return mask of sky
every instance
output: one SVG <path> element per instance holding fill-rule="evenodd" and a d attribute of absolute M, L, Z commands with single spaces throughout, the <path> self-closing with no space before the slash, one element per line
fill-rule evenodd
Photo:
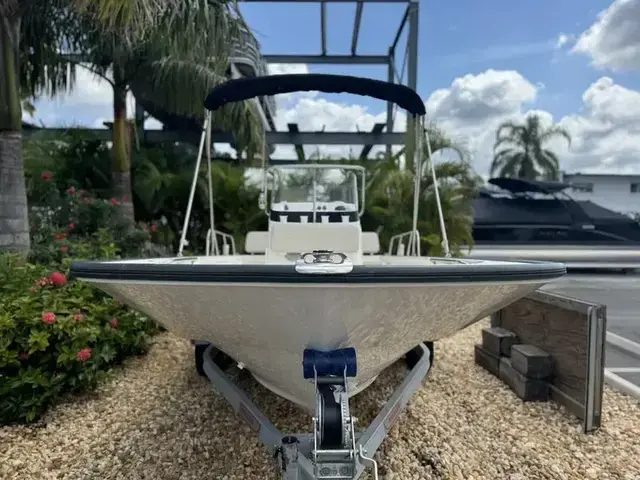
<path fill-rule="evenodd" d="M 640 173 L 640 0 L 539 0 L 535 2 L 496 0 L 481 2 L 476 0 L 424 1 L 420 2 L 419 29 L 418 92 L 426 104 L 428 118 L 469 149 L 475 170 L 482 175 L 488 174 L 497 125 L 506 120 L 520 121 L 530 112 L 538 113 L 546 124 L 563 126 L 572 136 L 571 146 L 560 140 L 549 145 L 559 154 L 562 170 L 571 173 Z M 365 97 L 307 92 L 278 96 L 277 128 L 285 131 L 287 123 L 297 122 L 302 130 L 368 130 L 377 122 L 385 122 L 386 103 Z M 241 3 L 241 10 L 265 54 L 320 54 L 320 5 L 311 3 Z M 75 89 L 54 99 L 38 99 L 35 119 L 24 119 L 49 126 L 100 126 L 111 118 L 112 94 L 109 85 L 80 70 Z M 404 13 L 404 4 L 371 4 L 364 5 L 358 54 L 386 54 Z M 329 3 L 327 7 L 327 46 L 329 54 L 349 54 L 356 3 Z M 386 80 L 386 66 L 270 64 L 270 73 L 298 72 L 342 73 Z M 318 150 L 329 155 L 357 155 L 361 147 L 327 146 L 306 146 L 307 155 Z M 273 157 L 296 158 L 292 147 L 279 145 Z M 405 58 L 406 30 L 398 46 L 397 59 Z M 396 128 L 404 126 L 404 115 L 397 113 Z M 147 122 L 148 128 L 159 128 L 159 123 L 152 119 Z M 129 111 L 133 115 L 133 99 Z"/>

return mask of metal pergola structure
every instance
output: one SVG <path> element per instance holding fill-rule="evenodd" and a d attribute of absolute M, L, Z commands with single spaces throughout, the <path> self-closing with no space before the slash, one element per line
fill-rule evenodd
<path fill-rule="evenodd" d="M 417 85 L 418 51 L 419 0 L 238 0 L 245 3 L 319 3 L 321 32 L 320 45 L 320 54 L 262 54 L 263 59 L 268 63 L 355 65 L 387 65 L 387 81 L 394 83 L 402 83 L 405 70 L 407 74 L 406 85 L 416 91 Z M 384 145 L 389 155 L 393 145 L 404 145 L 406 141 L 406 132 L 412 125 L 411 117 L 407 119 L 407 130 L 401 132 L 393 131 L 396 105 L 387 101 L 386 120 L 384 124 L 377 123 L 370 132 L 352 131 L 299 131 L 297 124 L 288 124 L 288 131 L 266 131 L 266 140 L 269 145 L 284 144 L 295 146 L 298 162 L 304 159 L 303 145 L 362 145 L 361 159 L 366 158 L 374 145 Z M 404 13 L 392 42 L 385 53 L 374 55 L 357 54 L 360 27 L 365 3 L 372 4 L 406 4 Z M 356 8 L 350 50 L 350 54 L 327 54 L 327 3 L 356 3 Z M 153 143 L 169 141 L 186 141 L 198 144 L 199 132 L 163 130 L 145 130 L 141 132 L 145 142 Z M 404 28 L 408 29 L 405 57 L 399 71 L 396 53 Z M 233 134 L 225 132 L 212 132 L 212 143 L 234 143 Z M 90 130 L 106 140 L 111 140 L 111 132 L 107 129 L 94 129 L 80 128 L 80 130 Z M 136 123 L 142 123 L 144 111 L 136 104 Z M 33 135 L 42 129 L 33 126 L 24 130 L 24 136 Z M 47 131 L 56 131 L 65 132 L 75 129 L 63 128 L 46 128 Z"/>
<path fill-rule="evenodd" d="M 245 3 L 320 3 L 320 54 L 313 55 L 305 54 L 263 54 L 263 58 L 269 63 L 294 64 L 294 63 L 344 65 L 387 65 L 387 82 L 402 83 L 406 64 L 407 79 L 406 85 L 416 91 L 417 87 L 419 8 L 419 0 L 238 0 Z M 393 145 L 404 145 L 406 132 L 393 132 L 394 114 L 396 106 L 388 101 L 386 115 L 386 131 L 376 127 L 372 132 L 300 132 L 292 129 L 288 132 L 267 132 L 267 142 L 271 144 L 294 144 L 299 151 L 302 145 L 318 144 L 325 145 L 363 145 L 363 153 L 365 157 L 374 145 L 385 145 L 388 155 Z M 406 4 L 405 11 L 392 42 L 388 48 L 387 52 L 376 55 L 363 55 L 357 53 L 360 28 L 365 3 L 388 4 Z M 356 8 L 350 50 L 350 54 L 327 54 L 327 3 L 356 3 Z M 408 27 L 407 44 L 402 68 L 398 72 L 397 49 L 404 29 Z M 409 118 L 407 128 L 411 128 Z"/>

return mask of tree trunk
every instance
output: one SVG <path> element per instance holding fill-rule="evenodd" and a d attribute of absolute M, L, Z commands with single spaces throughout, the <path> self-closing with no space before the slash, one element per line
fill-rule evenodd
<path fill-rule="evenodd" d="M 127 92 L 126 85 L 123 80 L 123 73 L 121 68 L 114 64 L 114 89 L 113 110 L 114 114 L 112 156 L 112 189 L 113 195 L 120 203 L 119 212 L 123 219 L 129 221 L 132 226 L 135 220 L 134 215 L 131 180 L 131 132 L 129 123 L 127 119 L 126 98 Z"/>
<path fill-rule="evenodd" d="M 30 248 L 28 213 L 22 153 L 22 138 L 21 134 L 22 118 L 18 76 L 18 45 L 20 30 L 20 17 L 8 17 L 0 16 L 0 253 L 11 251 L 27 254 Z"/>

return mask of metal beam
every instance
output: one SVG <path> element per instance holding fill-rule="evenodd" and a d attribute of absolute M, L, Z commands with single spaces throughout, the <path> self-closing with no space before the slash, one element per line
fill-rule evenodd
<path fill-rule="evenodd" d="M 303 145 L 297 144 L 294 147 L 299 161 L 304 161 L 306 160 Z M 295 133 L 299 133 L 299 129 L 297 124 L 295 123 L 288 123 L 287 125 L 289 132 Z"/>
<path fill-rule="evenodd" d="M 278 63 L 289 64 L 296 63 L 319 64 L 387 64 L 389 58 L 385 55 L 300 55 L 293 54 L 291 55 L 263 55 L 263 58 L 269 63 Z"/>
<path fill-rule="evenodd" d="M 419 19 L 418 0 L 412 0 L 408 8 L 408 20 L 409 24 L 408 41 L 408 77 L 407 81 L 408 85 L 411 89 L 416 90 L 417 86 L 418 56 L 418 33 Z"/>
<path fill-rule="evenodd" d="M 322 56 L 327 56 L 326 39 L 327 41 L 326 32 L 326 4 L 323 0 L 320 4 L 321 22 L 321 48 Z"/>
<path fill-rule="evenodd" d="M 405 145 L 405 132 L 383 132 L 379 133 L 367 132 L 295 132 L 271 131 L 266 133 L 267 144 L 319 145 Z M 198 132 L 173 131 L 165 130 L 146 130 L 145 135 L 147 143 L 174 142 L 184 142 L 197 143 L 200 136 Z M 73 132 L 81 132 L 92 133 L 102 140 L 109 141 L 113 138 L 110 129 L 72 128 L 35 128 L 23 130 L 23 137 L 31 137 L 36 135 L 40 132 L 47 132 L 51 134 L 61 134 Z M 232 133 L 220 132 L 212 132 L 212 142 L 217 143 L 233 143 L 234 139 Z"/>
<path fill-rule="evenodd" d="M 393 122 L 394 104 L 391 102 L 387 102 L 386 123 L 387 128 L 386 131 L 391 133 L 393 130 Z M 389 83 L 394 83 L 395 77 L 395 59 L 392 53 L 392 49 L 390 48 L 390 52 L 387 75 L 387 79 Z M 385 145 L 385 152 L 388 158 L 390 157 L 392 152 L 391 145 Z"/>
<path fill-rule="evenodd" d="M 395 52 L 396 48 L 407 21 L 409 13 L 410 7 L 411 6 L 407 6 L 407 7 L 404 14 L 395 36 L 394 40 L 391 46 L 391 50 L 394 54 Z"/>
<path fill-rule="evenodd" d="M 363 0 L 358 0 L 356 7 L 354 22 L 354 26 L 352 35 L 351 54 L 355 56 L 356 54 L 357 47 L 359 36 L 359 30 L 360 28 L 363 9 Z"/>
<path fill-rule="evenodd" d="M 319 3 L 320 1 L 324 1 L 328 3 L 355 3 L 360 0 L 239 0 L 239 2 L 246 3 Z M 361 0 L 365 3 L 408 3 L 413 0 Z"/>
<path fill-rule="evenodd" d="M 359 157 L 359 160 L 366 160 L 374 145 L 365 145 L 362 150 Z M 386 125 L 383 123 L 376 123 L 376 125 L 375 123 L 371 132 L 374 133 L 381 133 Z M 390 149 L 390 146 L 386 146 L 389 147 Z"/>

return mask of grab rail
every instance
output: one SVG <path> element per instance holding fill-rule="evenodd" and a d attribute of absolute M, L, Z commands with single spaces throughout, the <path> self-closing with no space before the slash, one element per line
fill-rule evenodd
<path fill-rule="evenodd" d="M 222 247 L 222 255 L 236 255 L 236 246 L 234 237 L 232 235 L 216 230 L 208 229 L 206 237 L 205 252 L 206 256 L 212 255 L 211 250 L 212 245 L 214 245 L 214 250 L 213 255 L 220 255 L 218 248 L 218 236 L 222 237 L 223 244 Z M 213 237 L 215 234 L 215 243 Z"/>
<path fill-rule="evenodd" d="M 410 231 L 395 235 L 391 237 L 388 250 L 390 255 L 393 255 L 394 242 L 398 243 L 396 255 L 400 256 L 404 256 L 406 252 L 408 256 L 421 256 L 420 249 L 420 234 L 418 230 L 410 230 Z M 404 243 L 401 241 L 408 236 L 409 238 L 406 251 L 404 249 Z"/>

